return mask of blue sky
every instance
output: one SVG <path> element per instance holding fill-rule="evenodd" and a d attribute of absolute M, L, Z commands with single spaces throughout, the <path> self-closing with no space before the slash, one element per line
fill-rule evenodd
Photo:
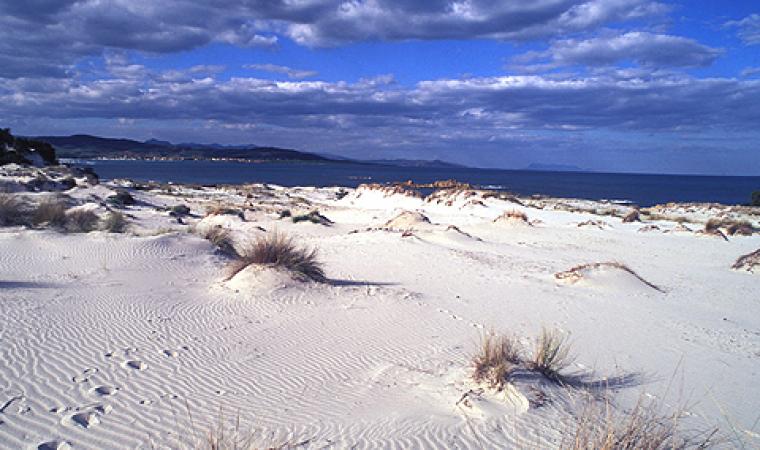
<path fill-rule="evenodd" d="M 85 133 L 142 140 L 152 138 L 184 142 L 274 145 L 357 158 L 403 158 L 442 159 L 480 167 L 521 168 L 533 163 L 576 165 L 585 169 L 624 172 L 760 175 L 760 4 L 752 1 L 546 0 L 535 1 L 433 0 L 287 0 L 217 0 L 206 2 L 128 0 L 0 0 L 0 125 L 26 135 Z"/>

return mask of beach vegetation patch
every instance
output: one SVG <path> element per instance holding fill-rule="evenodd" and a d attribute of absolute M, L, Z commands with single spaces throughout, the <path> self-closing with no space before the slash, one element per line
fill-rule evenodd
<path fill-rule="evenodd" d="M 322 263 L 319 259 L 317 250 L 299 246 L 295 244 L 292 238 L 280 233 L 269 233 L 246 243 L 239 248 L 238 258 L 230 264 L 230 279 L 248 266 L 257 265 L 278 268 L 288 270 L 297 280 L 304 281 L 326 282 L 327 280 Z"/>

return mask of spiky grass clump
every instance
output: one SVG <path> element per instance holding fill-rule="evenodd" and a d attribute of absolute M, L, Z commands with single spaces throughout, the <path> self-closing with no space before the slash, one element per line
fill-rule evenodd
<path fill-rule="evenodd" d="M 37 206 L 32 212 L 31 221 L 34 226 L 38 226 L 45 225 L 58 228 L 62 228 L 66 225 L 67 219 L 66 211 L 67 209 L 66 205 L 61 200 L 46 200 L 37 205 Z"/>
<path fill-rule="evenodd" d="M 26 215 L 26 203 L 17 197 L 11 194 L 4 194 L 0 193 L 0 226 L 6 226 L 21 225 L 25 224 L 27 220 Z"/>
<path fill-rule="evenodd" d="M 673 450 L 702 449 L 712 447 L 718 430 L 690 432 L 682 429 L 682 418 L 684 414 L 682 407 L 671 413 L 663 413 L 656 402 L 645 402 L 642 397 L 632 410 L 622 412 L 616 411 L 606 400 L 602 406 L 591 398 L 578 418 L 571 442 L 564 442 L 561 448 L 577 450 L 615 450 L 622 449 Z"/>
<path fill-rule="evenodd" d="M 249 242 L 240 249 L 238 259 L 231 264 L 229 278 L 233 277 L 248 266 L 255 264 L 285 269 L 292 273 L 298 280 L 322 282 L 327 281 L 322 264 L 318 258 L 317 249 L 307 249 L 296 245 L 291 238 L 279 233 L 271 233 Z"/>
<path fill-rule="evenodd" d="M 543 327 L 541 334 L 537 340 L 532 360 L 528 364 L 534 370 L 539 372 L 552 381 L 561 382 L 563 379 L 561 372 L 573 363 L 573 359 L 570 355 L 570 346 L 567 341 L 567 337 L 556 330 L 551 330 Z"/>
<path fill-rule="evenodd" d="M 201 237 L 207 240 L 215 246 L 220 252 L 229 256 L 237 257 L 238 253 L 235 247 L 233 238 L 232 238 L 230 230 L 219 226 L 207 228 L 204 232 L 201 233 Z"/>
<path fill-rule="evenodd" d="M 106 217 L 103 221 L 102 225 L 102 229 L 110 233 L 124 233 L 128 227 L 128 222 L 124 214 L 120 212 L 116 211 L 111 211 Z"/>
<path fill-rule="evenodd" d="M 90 210 L 76 209 L 67 212 L 66 217 L 65 230 L 74 233 L 86 233 L 97 229 L 99 221 L 99 216 L 94 212 Z"/>
<path fill-rule="evenodd" d="M 483 337 L 478 353 L 474 357 L 472 361 L 474 366 L 473 379 L 479 383 L 486 383 L 492 388 L 501 390 L 508 381 L 510 375 L 516 366 L 520 363 L 521 359 L 519 347 L 515 339 L 511 337 L 490 333 Z"/>

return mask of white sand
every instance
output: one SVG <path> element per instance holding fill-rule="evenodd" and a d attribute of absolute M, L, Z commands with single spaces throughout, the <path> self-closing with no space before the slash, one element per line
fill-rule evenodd
<path fill-rule="evenodd" d="M 579 395 L 542 379 L 515 380 L 508 394 L 488 392 L 457 402 L 474 386 L 469 361 L 486 329 L 517 335 L 528 349 L 543 325 L 569 333 L 576 361 L 569 372 L 592 372 L 591 380 L 607 379 L 619 408 L 629 406 L 642 394 L 671 406 L 687 400 L 694 426 L 719 424 L 726 434 L 751 446 L 758 444 L 760 403 L 760 276 L 730 267 L 738 257 L 760 248 L 760 235 L 722 239 L 673 230 L 678 224 L 664 220 L 623 224 L 620 218 L 560 210 L 565 201 L 540 200 L 543 210 L 498 199 L 456 195 L 448 202 L 429 202 L 400 194 L 360 189 L 337 201 L 335 189 L 241 187 L 229 189 L 174 188 L 173 193 L 133 191 L 140 204 L 126 209 L 134 225 L 131 234 L 62 234 L 55 231 L 0 227 L 0 448 L 34 448 L 43 443 L 68 443 L 74 448 L 180 448 L 193 445 L 222 416 L 225 424 L 239 415 L 242 428 L 255 431 L 257 445 L 303 442 L 305 448 L 557 447 L 573 426 Z M 199 227 L 219 225 L 233 229 L 236 240 L 263 233 L 258 227 L 286 232 L 305 245 L 318 247 L 332 284 L 300 283 L 281 272 L 251 268 L 225 283 L 226 257 L 156 207 L 185 203 L 199 216 L 184 222 L 198 223 L 204 205 L 222 202 L 247 208 L 246 222 L 229 215 L 206 219 Z M 623 262 L 662 293 L 628 273 L 611 268 L 583 269 L 579 280 L 558 279 L 553 275 L 580 264 L 607 261 Z M 288 206 L 294 214 L 316 208 L 336 224 L 329 226 L 278 219 L 277 213 Z M 509 209 L 524 210 L 533 226 L 512 226 L 493 219 Z M 69 194 L 81 200 L 109 195 L 112 186 L 74 188 Z M 398 227 L 386 224 L 408 210 Z M 604 222 L 607 226 L 577 226 L 589 220 Z M 637 232 L 647 224 L 657 224 L 661 230 Z"/>

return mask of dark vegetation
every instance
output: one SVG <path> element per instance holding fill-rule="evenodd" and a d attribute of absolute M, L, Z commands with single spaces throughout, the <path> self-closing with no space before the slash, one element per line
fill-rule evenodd
<path fill-rule="evenodd" d="M 58 164 L 54 147 L 50 144 L 46 142 L 18 137 L 15 137 L 11 134 L 10 129 L 0 129 L 0 165 L 13 163 L 22 164 L 31 164 L 33 155 L 38 155 L 46 165 L 54 165 Z"/>

